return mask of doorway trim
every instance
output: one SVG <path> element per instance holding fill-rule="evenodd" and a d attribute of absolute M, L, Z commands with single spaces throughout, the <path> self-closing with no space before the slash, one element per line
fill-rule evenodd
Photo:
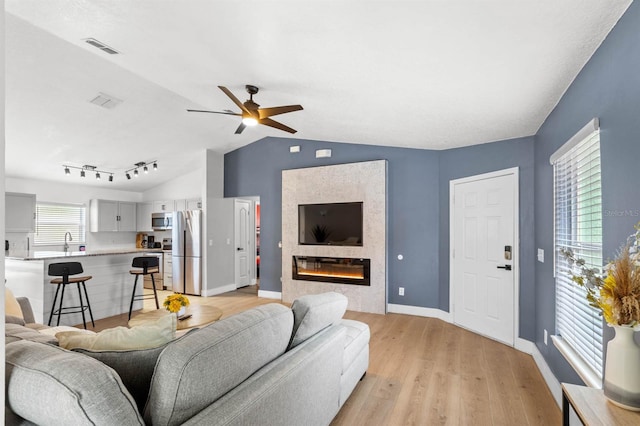
<path fill-rule="evenodd" d="M 514 216 L 514 239 L 517 249 L 513 251 L 514 290 L 513 295 L 513 310 L 514 316 L 513 343 L 513 347 L 518 346 L 519 332 L 519 316 L 520 264 L 519 260 L 520 250 L 519 225 L 520 225 L 519 202 L 519 167 L 515 167 L 452 180 L 451 179 L 449 187 L 449 303 L 449 309 L 451 321 L 455 325 L 454 297 L 455 293 L 454 276 L 454 203 L 455 185 L 472 182 L 504 176 L 511 175 L 515 178 L 514 199 L 514 204 L 513 208 Z"/>

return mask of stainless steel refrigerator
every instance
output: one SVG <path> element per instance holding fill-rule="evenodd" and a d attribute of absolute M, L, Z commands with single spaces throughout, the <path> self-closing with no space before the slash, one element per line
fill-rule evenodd
<path fill-rule="evenodd" d="M 195 295 L 200 295 L 202 286 L 202 265 L 201 254 L 202 212 L 199 210 L 191 211 L 179 211 L 173 213 L 172 236 L 172 257 L 173 279 L 173 291 L 183 293 Z"/>

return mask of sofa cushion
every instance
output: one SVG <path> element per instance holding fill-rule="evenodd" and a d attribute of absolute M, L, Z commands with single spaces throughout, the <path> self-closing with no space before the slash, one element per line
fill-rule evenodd
<path fill-rule="evenodd" d="M 58 424 L 78 425 L 83 424 L 98 424 L 143 425 L 143 421 L 135 406 L 135 402 L 116 373 L 110 368 L 95 359 L 50 345 L 28 341 L 20 341 L 5 345 L 6 378 L 6 400 L 12 411 L 27 420 L 36 424 L 53 424 L 52 419 Z"/>
<path fill-rule="evenodd" d="M 184 337 L 182 337 L 154 348 L 135 350 L 102 350 L 98 351 L 81 348 L 75 348 L 71 350 L 86 355 L 98 360 L 107 365 L 115 370 L 128 390 L 135 400 L 139 410 L 142 412 L 148 396 L 150 384 L 158 356 L 166 346 L 175 342 Z M 195 329 L 188 332 L 195 332 Z"/>
<path fill-rule="evenodd" d="M 340 321 L 340 325 L 346 328 L 346 333 L 345 350 L 343 358 L 343 372 L 349 368 L 363 348 L 369 345 L 370 337 L 370 331 L 368 325 L 359 321 L 344 319 Z"/>
<path fill-rule="evenodd" d="M 347 308 L 348 299 L 344 295 L 334 292 L 329 292 L 321 294 L 304 296 L 297 299 L 293 302 L 292 307 L 294 318 L 293 334 L 288 348 L 291 349 L 323 329 L 341 320 Z"/>
<path fill-rule="evenodd" d="M 148 400 L 145 407 L 144 417 L 147 424 L 162 425 L 180 425 L 252 375 L 256 371 L 285 352 L 292 332 L 293 318 L 291 310 L 280 304 L 268 304 L 234 315 L 200 329 L 167 346 L 158 359 L 152 379 Z"/>
<path fill-rule="evenodd" d="M 5 343 L 16 342 L 16 341 L 27 340 L 43 343 L 48 343 L 57 345 L 57 341 L 54 337 L 40 333 L 36 330 L 26 326 L 10 323 L 5 323 Z"/>
<path fill-rule="evenodd" d="M 55 335 L 59 342 L 59 346 L 67 349 L 80 348 L 96 350 L 125 350 L 154 348 L 165 344 L 175 338 L 177 320 L 175 315 L 166 315 L 153 322 L 148 323 L 130 328 L 122 326 L 103 330 L 97 333 L 91 334 L 82 333 L 82 330 L 61 332 Z"/>

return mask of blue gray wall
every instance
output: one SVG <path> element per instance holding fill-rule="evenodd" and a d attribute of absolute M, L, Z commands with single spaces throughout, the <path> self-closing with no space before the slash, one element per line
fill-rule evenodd
<path fill-rule="evenodd" d="M 545 328 L 552 334 L 555 330 L 555 299 L 553 269 L 553 183 L 552 168 L 549 162 L 549 156 L 590 120 L 594 117 L 600 118 L 601 132 L 602 184 L 603 198 L 603 233 L 604 259 L 612 258 L 619 247 L 633 230 L 633 225 L 640 220 L 640 185 L 637 172 L 640 153 L 640 3 L 634 2 L 576 78 L 538 132 L 535 142 L 535 214 L 536 246 L 545 250 L 545 263 L 536 262 L 536 343 L 557 378 L 561 381 L 580 383 L 580 380 L 551 342 L 546 347 L 542 340 Z M 610 337 L 611 331 L 605 327 L 605 338 Z"/>
<path fill-rule="evenodd" d="M 534 219 L 533 215 L 534 205 L 534 137 L 516 139 L 444 151 L 440 153 L 439 195 L 440 199 L 439 239 L 440 275 L 440 308 L 449 311 L 449 213 L 449 181 L 456 179 L 514 167 L 519 167 L 519 224 L 520 240 L 519 265 L 520 271 L 519 336 L 528 340 L 533 340 L 535 335 L 535 306 L 531 301 L 535 298 L 534 261 Z"/>
<path fill-rule="evenodd" d="M 435 308 L 439 307 L 438 246 L 438 153 L 433 151 L 277 138 L 269 137 L 229 153 L 225 157 L 225 197 L 260 196 L 261 208 L 261 256 L 260 289 L 268 291 L 281 291 L 281 252 L 278 246 L 281 236 L 281 170 L 384 159 L 388 161 L 388 237 L 388 281 L 389 303 L 393 303 Z M 315 149 L 332 149 L 332 157 L 327 159 L 315 159 Z M 291 145 L 301 145 L 301 152 L 296 154 L 288 153 Z M 398 296 L 399 286 L 405 287 L 405 297 Z M 403 254 L 403 261 L 397 260 L 397 254 Z"/>
<path fill-rule="evenodd" d="M 281 170 L 383 159 L 388 160 L 388 281 L 389 303 L 449 310 L 449 180 L 514 167 L 520 167 L 521 285 L 520 336 L 531 341 L 535 337 L 534 306 L 530 301 L 534 298 L 533 261 L 533 137 L 443 151 L 435 151 L 290 139 L 266 138 L 227 154 L 225 158 L 225 197 L 261 196 L 261 290 L 281 291 L 281 254 L 278 244 L 281 237 Z M 332 148 L 332 158 L 319 160 L 315 158 L 315 149 Z M 290 145 L 301 145 L 301 154 L 289 154 Z M 399 286 L 405 287 L 405 296 L 398 296 Z M 403 260 L 396 259 L 399 254 L 403 254 Z"/>

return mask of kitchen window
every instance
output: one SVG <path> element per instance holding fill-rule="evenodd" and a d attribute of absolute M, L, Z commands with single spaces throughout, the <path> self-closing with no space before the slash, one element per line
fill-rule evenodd
<path fill-rule="evenodd" d="M 556 335 L 553 339 L 554 343 L 587 384 L 594 387 L 601 387 L 603 364 L 603 321 L 598 310 L 589 305 L 585 289 L 572 282 L 572 268 L 565 257 L 560 254 L 560 248 L 571 249 L 576 256 L 587 261 L 587 267 L 602 269 L 603 264 L 602 241 L 602 199 L 600 153 L 600 138 L 598 120 L 594 119 L 556 152 L 550 159 L 554 173 L 554 211 L 555 219 L 554 234 L 556 301 Z"/>
<path fill-rule="evenodd" d="M 36 229 L 34 240 L 34 245 L 53 245 L 64 244 L 66 231 L 71 233 L 73 244 L 81 244 L 85 243 L 86 228 L 86 209 L 85 205 L 37 202 L 36 207 Z"/>

